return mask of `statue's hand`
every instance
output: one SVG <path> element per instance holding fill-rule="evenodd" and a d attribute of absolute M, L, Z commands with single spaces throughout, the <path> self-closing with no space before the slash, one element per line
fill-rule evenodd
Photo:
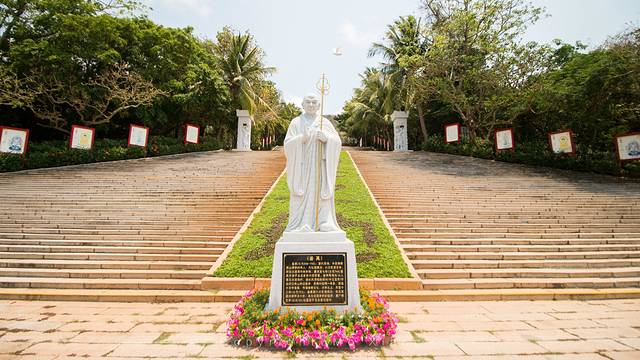
<path fill-rule="evenodd" d="M 325 143 L 326 143 L 328 139 L 324 131 L 318 130 L 317 131 L 317 137 L 320 142 Z"/>
<path fill-rule="evenodd" d="M 309 133 L 308 135 L 307 131 L 303 131 L 302 138 L 302 143 L 305 144 L 308 142 L 309 138 Z"/>

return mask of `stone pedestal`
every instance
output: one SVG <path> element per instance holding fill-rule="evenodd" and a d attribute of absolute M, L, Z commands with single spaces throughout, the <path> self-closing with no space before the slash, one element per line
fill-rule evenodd
<path fill-rule="evenodd" d="M 325 307 L 334 309 L 339 312 L 347 310 L 360 310 L 360 301 L 354 244 L 346 238 L 346 234 L 342 231 L 330 232 L 285 232 L 282 237 L 276 244 L 272 273 L 270 297 L 268 307 L 269 311 L 279 308 L 300 311 L 308 311 L 321 310 Z"/>
<path fill-rule="evenodd" d="M 408 112 L 402 111 L 394 111 L 391 116 L 394 126 L 394 152 L 404 152 L 409 151 L 408 146 L 407 126 Z"/>
<path fill-rule="evenodd" d="M 235 150 L 240 151 L 251 151 L 250 144 L 251 146 L 251 136 L 252 120 L 253 120 L 250 116 L 249 111 L 245 110 L 235 110 L 238 117 L 237 142 L 237 146 Z"/>

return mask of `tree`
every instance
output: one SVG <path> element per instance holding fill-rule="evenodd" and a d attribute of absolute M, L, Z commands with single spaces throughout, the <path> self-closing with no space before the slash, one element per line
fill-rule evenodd
<path fill-rule="evenodd" d="M 366 145 L 372 137 L 381 136 L 386 139 L 390 139 L 390 117 L 385 108 L 385 100 L 390 97 L 391 88 L 385 84 L 385 75 L 379 70 L 370 68 L 360 75 L 362 80 L 362 87 L 354 90 L 354 96 L 345 106 L 345 111 L 348 115 L 346 122 L 349 136 L 356 138 L 363 138 Z"/>
<path fill-rule="evenodd" d="M 256 106 L 256 111 L 254 114 L 254 126 L 252 129 L 252 137 L 263 146 L 269 147 L 275 140 L 283 139 L 286 134 L 290 120 L 297 115 L 290 117 L 293 110 L 295 113 L 295 106 L 293 109 L 283 101 L 280 93 L 273 82 L 264 80 L 257 83 L 255 92 L 257 97 L 262 100 Z"/>
<path fill-rule="evenodd" d="M 612 38 L 601 46 L 588 53 L 580 53 L 581 46 L 562 45 L 556 51 L 557 66 L 539 77 L 539 90 L 532 93 L 531 113 L 522 117 L 521 122 L 533 127 L 539 137 L 545 136 L 546 132 L 570 127 L 579 139 L 580 144 L 593 150 L 604 151 L 610 150 L 614 135 L 621 133 L 640 130 L 640 29 L 632 29 Z"/>
<path fill-rule="evenodd" d="M 401 17 L 388 27 L 385 36 L 385 43 L 374 43 L 369 50 L 369 56 L 382 55 L 386 62 L 381 64 L 381 69 L 385 76 L 385 86 L 389 88 L 387 92 L 390 96 L 382 101 L 385 114 L 391 114 L 395 106 L 400 106 L 407 109 L 411 108 L 414 101 L 417 109 L 422 134 L 425 140 L 428 134 L 425 123 L 424 107 L 423 103 L 426 99 L 419 93 L 415 92 L 410 79 L 416 74 L 412 70 L 417 62 L 426 54 L 428 47 L 428 42 L 424 35 L 424 30 L 420 19 L 413 16 Z"/>
<path fill-rule="evenodd" d="M 272 67 L 267 67 L 263 64 L 264 52 L 255 43 L 253 36 L 248 33 L 242 34 L 234 34 L 230 28 L 227 27 L 217 34 L 217 43 L 212 46 L 212 51 L 219 59 L 224 78 L 228 84 L 231 95 L 234 102 L 240 108 L 248 110 L 251 114 L 255 113 L 258 104 L 266 105 L 266 102 L 258 94 L 259 83 L 276 70 Z"/>
<path fill-rule="evenodd" d="M 3 0 L 0 4 L 0 53 L 4 55 L 9 51 L 12 44 L 34 37 L 41 38 L 54 35 L 56 31 L 50 27 L 51 23 L 56 21 L 57 17 L 61 15 L 76 15 L 91 16 L 110 13 L 127 13 L 143 8 L 140 2 L 133 0 L 54 0 Z"/>
<path fill-rule="evenodd" d="M 510 123 L 515 115 L 509 118 L 500 117 L 501 111 L 512 106 L 514 102 L 520 101 L 516 93 L 529 83 L 530 77 L 544 70 L 545 50 L 534 43 L 520 45 L 519 39 L 526 28 L 540 17 L 542 10 L 520 0 L 425 0 L 422 5 L 426 11 L 427 27 L 427 37 L 431 41 L 429 50 L 415 71 L 419 76 L 414 77 L 414 85 L 418 92 L 439 97 L 451 106 L 468 128 L 473 141 L 480 129 L 488 137 L 493 127 Z"/>

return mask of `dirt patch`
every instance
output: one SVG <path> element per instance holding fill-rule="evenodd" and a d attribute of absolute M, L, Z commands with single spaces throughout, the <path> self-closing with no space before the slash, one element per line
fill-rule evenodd
<path fill-rule="evenodd" d="M 256 233 L 256 234 L 261 236 L 266 239 L 266 243 L 259 247 L 251 250 L 242 257 L 246 260 L 257 260 L 267 256 L 271 256 L 274 252 L 276 243 L 286 228 L 289 213 L 285 212 L 277 216 L 273 221 L 270 227 Z"/>
<path fill-rule="evenodd" d="M 356 255 L 356 261 L 359 263 L 369 262 L 375 260 L 379 257 L 379 254 L 374 252 L 365 252 Z"/>
<path fill-rule="evenodd" d="M 351 220 L 347 218 L 340 214 L 337 214 L 337 221 L 341 228 L 359 227 L 363 229 L 363 239 L 365 243 L 368 247 L 372 247 L 378 240 L 378 238 L 373 231 L 373 226 L 371 223 L 364 221 Z"/>

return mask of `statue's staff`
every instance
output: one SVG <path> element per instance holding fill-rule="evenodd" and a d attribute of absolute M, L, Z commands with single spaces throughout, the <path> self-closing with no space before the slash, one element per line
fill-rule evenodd
<path fill-rule="evenodd" d="M 321 185 L 322 158 L 323 148 L 323 143 L 319 141 L 318 148 L 317 171 L 316 191 L 315 204 L 315 231 L 319 231 L 319 208 Z M 329 84 L 324 73 L 316 86 L 320 93 L 321 98 L 320 107 L 320 131 L 323 131 L 323 117 L 324 99 L 324 95 L 328 92 L 329 88 Z"/>

